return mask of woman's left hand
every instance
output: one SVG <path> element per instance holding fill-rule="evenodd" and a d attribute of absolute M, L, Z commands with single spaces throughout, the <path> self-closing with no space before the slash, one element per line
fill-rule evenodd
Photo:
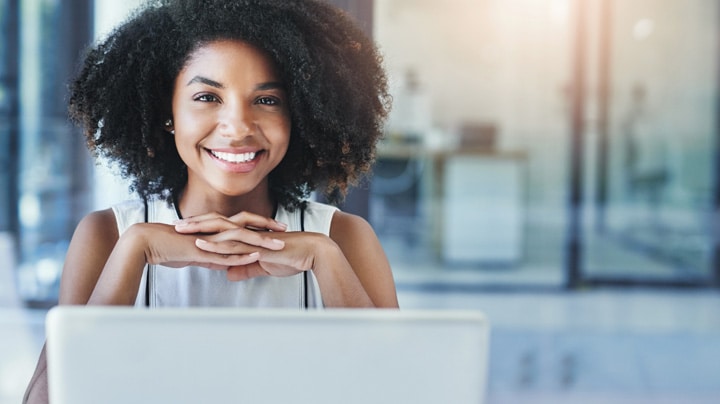
<path fill-rule="evenodd" d="M 196 233 L 204 235 L 196 240 L 196 245 L 199 249 L 221 255 L 253 255 L 256 261 L 246 265 L 229 267 L 226 272 L 229 280 L 238 281 L 260 276 L 291 276 L 312 268 L 314 264 L 316 248 L 332 240 L 322 234 L 306 232 L 285 232 L 286 226 L 269 218 L 243 212 L 231 217 L 225 217 L 218 214 L 209 214 L 182 220 L 176 224 L 176 231 L 186 234 Z"/>
<path fill-rule="evenodd" d="M 311 232 L 286 232 L 287 227 L 269 218 L 245 213 L 229 217 L 213 214 L 185 219 L 175 230 L 181 233 L 198 235 L 195 244 L 202 251 L 224 256 L 243 255 L 243 261 L 247 264 L 227 267 L 227 279 L 237 281 L 263 276 L 286 277 L 312 269 L 321 291 L 324 307 L 398 307 L 396 292 L 389 264 L 380 244 L 369 223 L 357 216 L 339 212 L 334 213 L 329 235 Z"/>

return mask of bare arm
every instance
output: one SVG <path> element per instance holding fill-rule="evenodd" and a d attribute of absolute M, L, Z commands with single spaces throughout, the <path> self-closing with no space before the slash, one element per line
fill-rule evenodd
<path fill-rule="evenodd" d="M 373 230 L 365 220 L 357 216 L 338 211 L 334 213 L 329 237 L 321 233 L 305 232 L 270 233 L 274 237 L 282 241 L 282 248 L 274 251 L 262 249 L 242 243 L 239 237 L 234 237 L 232 230 L 218 233 L 217 237 L 211 237 L 210 243 L 201 247 L 219 254 L 247 254 L 254 251 L 258 253 L 258 261 L 248 265 L 232 267 L 228 269 L 228 278 L 232 280 L 241 280 L 258 276 L 289 276 L 311 268 L 316 276 L 323 297 L 323 301 L 327 307 L 378 307 L 397 308 L 398 304 L 391 269 L 384 252 Z"/>
<path fill-rule="evenodd" d="M 338 211 L 334 214 L 329 236 L 339 250 L 339 255 L 330 246 L 330 252 L 319 256 L 314 271 L 320 285 L 326 305 L 330 307 L 338 306 L 342 307 L 359 305 L 374 307 L 397 308 L 398 304 L 394 281 L 389 263 L 376 235 L 370 225 L 360 217 Z M 331 287 L 323 287 L 323 283 L 327 283 Z"/>
<path fill-rule="evenodd" d="M 131 305 L 135 302 L 144 267 L 148 263 L 176 267 L 194 265 L 223 270 L 234 265 L 246 265 L 256 260 L 253 256 L 215 254 L 198 249 L 195 245 L 198 236 L 178 233 L 173 226 L 155 223 L 136 223 L 119 236 L 114 213 L 110 209 L 90 214 L 80 222 L 72 239 L 67 253 L 60 286 L 60 304 Z M 25 403 L 48 403 L 45 348 L 43 348 L 34 374 L 26 392 Z M 270 238 L 252 232 L 250 243 L 279 249 Z M 265 227 L 278 231 L 282 229 L 262 218 L 251 218 L 250 225 Z"/>
<path fill-rule="evenodd" d="M 325 305 L 329 307 L 398 307 L 394 283 L 388 261 L 373 230 L 365 220 L 357 216 L 337 211 L 333 216 L 329 237 L 321 233 L 307 232 L 263 232 L 249 231 L 242 214 L 228 218 L 215 214 L 185 220 L 176 230 L 188 235 L 213 234 L 195 242 L 196 246 L 209 253 L 238 257 L 251 257 L 254 261 L 247 264 L 231 265 L 227 273 L 228 279 L 238 281 L 260 276 L 290 276 L 312 268 L 318 281 Z M 252 241 L 258 237 L 264 238 L 265 242 Z"/>
<path fill-rule="evenodd" d="M 176 267 L 196 265 L 214 269 L 226 269 L 232 265 L 243 265 L 254 262 L 255 258 L 244 255 L 225 256 L 206 252 L 195 247 L 197 236 L 181 234 L 175 231 L 173 226 L 155 223 L 139 223 L 132 226 L 119 236 L 114 213 L 109 209 L 90 214 L 81 221 L 74 234 L 67 253 L 60 286 L 60 304 L 131 305 L 135 302 L 144 266 L 148 263 Z M 34 374 L 27 389 L 24 403 L 48 403 L 45 347 L 43 348 Z M 252 241 L 258 244 L 274 247 L 267 237 L 255 237 Z"/>
<path fill-rule="evenodd" d="M 107 259 L 111 252 L 118 237 L 117 228 L 112 210 L 106 210 L 93 213 L 84 218 L 79 224 L 73 236 L 67 252 L 60 285 L 59 304 L 86 304 L 93 290 Z M 45 347 L 43 347 L 34 373 L 27 388 L 23 402 L 30 404 L 48 404 L 47 370 Z"/>

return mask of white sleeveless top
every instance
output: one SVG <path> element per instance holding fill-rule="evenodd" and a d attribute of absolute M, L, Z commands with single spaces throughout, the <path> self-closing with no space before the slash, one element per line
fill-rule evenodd
<path fill-rule="evenodd" d="M 316 308 L 323 307 L 322 297 L 315 277 L 312 271 L 308 271 L 308 281 L 305 283 L 303 273 L 288 277 L 260 277 L 242 281 L 227 281 L 226 271 L 195 267 L 171 268 L 153 264 L 150 271 L 147 264 L 144 270 L 135 305 L 137 307 L 144 307 L 148 301 L 150 307 L 179 307 L 202 306 L 234 307 L 303 308 L 307 297 L 307 307 Z M 329 235 L 332 217 L 337 208 L 316 202 L 308 201 L 304 214 L 304 230 Z M 133 224 L 145 222 L 145 206 L 143 200 L 131 200 L 112 207 L 120 235 Z M 148 201 L 148 222 L 171 224 L 179 218 L 174 205 L 160 200 Z M 287 231 L 301 231 L 301 214 L 300 209 L 290 212 L 279 206 L 275 219 L 288 225 Z M 150 295 L 146 298 L 146 290 L 150 290 Z M 307 295 L 304 289 L 306 283 L 308 287 Z M 148 272 L 150 277 L 148 286 Z"/>

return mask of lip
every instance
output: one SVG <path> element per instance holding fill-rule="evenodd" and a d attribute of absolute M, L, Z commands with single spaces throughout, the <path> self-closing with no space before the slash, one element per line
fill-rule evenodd
<path fill-rule="evenodd" d="M 207 149 L 206 147 L 205 151 L 208 157 L 220 168 L 225 171 L 235 173 L 246 173 L 251 171 L 255 168 L 266 153 L 262 150 L 247 148 L 237 149 L 239 148 L 223 148 Z M 222 159 L 212 153 L 228 153 L 235 154 L 256 153 L 252 160 L 240 162 L 235 162 Z"/>

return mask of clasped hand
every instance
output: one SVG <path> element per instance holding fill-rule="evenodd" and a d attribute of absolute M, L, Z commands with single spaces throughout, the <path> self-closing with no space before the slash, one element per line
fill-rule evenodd
<path fill-rule="evenodd" d="M 194 265 L 219 270 L 226 270 L 228 279 L 238 281 L 260 276 L 290 276 L 312 268 L 314 263 L 313 248 L 324 235 L 304 232 L 287 232 L 287 225 L 265 217 L 246 212 L 242 212 L 231 217 L 227 217 L 214 213 L 188 218 L 175 222 L 174 226 L 160 225 L 155 228 L 163 233 L 160 237 L 152 237 L 152 241 L 148 243 L 150 252 L 145 254 L 149 263 L 175 267 Z"/>

